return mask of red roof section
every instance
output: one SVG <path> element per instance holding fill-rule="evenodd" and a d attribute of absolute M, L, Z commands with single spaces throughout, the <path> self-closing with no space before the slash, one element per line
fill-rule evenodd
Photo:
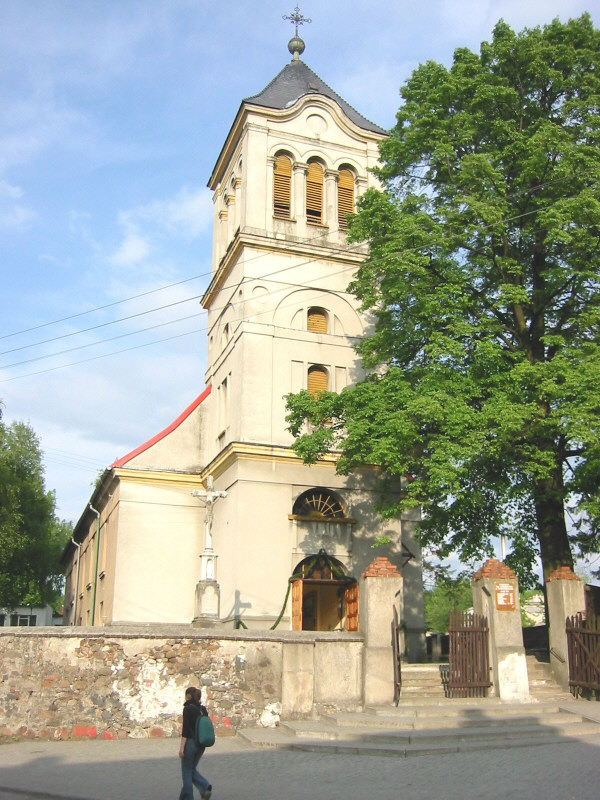
<path fill-rule="evenodd" d="M 210 383 L 203 392 L 166 428 L 149 440 L 121 458 L 113 462 L 109 467 L 109 469 L 120 467 L 125 465 L 132 459 L 148 449 L 178 428 L 203 401 L 212 392 Z"/>

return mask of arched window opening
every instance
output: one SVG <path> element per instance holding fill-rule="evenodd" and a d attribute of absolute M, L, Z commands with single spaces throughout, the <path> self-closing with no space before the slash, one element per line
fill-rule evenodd
<path fill-rule="evenodd" d="M 308 392 L 315 396 L 328 389 L 328 371 L 322 366 L 317 365 L 309 368 L 307 376 L 307 386 Z"/>
<path fill-rule="evenodd" d="M 340 228 L 348 228 L 348 222 L 347 217 L 354 212 L 354 176 L 350 170 L 346 169 L 340 169 L 338 176 L 338 223 Z"/>
<path fill-rule="evenodd" d="M 275 158 L 274 173 L 274 216 L 276 217 L 289 219 L 291 215 L 291 190 L 292 164 L 291 160 L 288 156 L 280 154 Z"/>
<path fill-rule="evenodd" d="M 323 192 L 323 167 L 317 162 L 309 162 L 306 181 L 306 206 L 307 222 L 313 224 L 322 224 Z"/>
<path fill-rule="evenodd" d="M 323 308 L 314 307 L 313 308 L 309 308 L 307 316 L 307 330 L 316 333 L 327 333 L 327 315 Z"/>
<path fill-rule="evenodd" d="M 345 510 L 339 497 L 334 493 L 327 489 L 319 488 L 313 488 L 301 494 L 296 500 L 293 507 L 293 516 L 312 520 L 345 519 L 346 515 Z"/>

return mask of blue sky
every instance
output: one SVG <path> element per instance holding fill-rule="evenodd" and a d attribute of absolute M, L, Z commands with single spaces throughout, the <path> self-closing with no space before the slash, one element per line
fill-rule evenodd
<path fill-rule="evenodd" d="M 56 491 L 59 516 L 76 521 L 86 505 L 96 473 L 167 426 L 204 389 L 205 317 L 198 300 L 209 279 L 213 200 L 205 185 L 242 98 L 258 93 L 288 62 L 287 42 L 294 30 L 281 16 L 292 13 L 295 0 L 117 0 L 1 0 L 0 11 L 0 390 L 5 420 L 28 420 L 40 437 L 45 456 L 47 486 Z M 587 9 L 600 24 L 600 0 L 351 0 L 307 0 L 299 7 L 313 22 L 300 30 L 307 47 L 302 59 L 358 111 L 385 128 L 393 126 L 400 88 L 418 63 L 430 59 L 449 64 L 456 46 L 478 48 L 501 16 L 516 29 L 580 15 Z"/>

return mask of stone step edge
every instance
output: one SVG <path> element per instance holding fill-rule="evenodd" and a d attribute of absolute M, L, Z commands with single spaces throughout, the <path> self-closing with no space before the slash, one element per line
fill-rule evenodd
<path fill-rule="evenodd" d="M 535 720 L 535 724 L 539 726 L 548 726 L 556 724 L 572 724 L 584 721 L 581 715 L 559 711 L 542 715 L 521 715 L 512 717 L 500 716 L 493 718 L 489 717 L 481 720 L 464 718 L 458 719 L 438 719 L 407 716 L 392 720 L 388 720 L 384 718 L 371 718 L 362 720 L 338 719 L 327 720 L 333 728 L 342 730 L 356 728 L 366 729 L 401 730 L 460 729 L 468 728 L 473 729 L 479 729 L 489 727 L 494 729 L 505 726 L 523 727 Z M 290 726 L 289 721 L 281 724 Z"/>
<path fill-rule="evenodd" d="M 393 718 L 410 714 L 421 717 L 436 716 L 452 717 L 460 714 L 468 716 L 473 716 L 494 718 L 498 716 L 554 713 L 561 710 L 559 703 L 553 700 L 546 700 L 542 702 L 524 703 L 507 703 L 487 701 L 483 704 L 474 704 L 461 702 L 455 703 L 450 699 L 445 698 L 439 702 L 415 703 L 404 703 L 400 702 L 398 706 L 367 706 L 363 712 L 352 712 L 357 718 L 368 715 L 378 718 Z M 346 717 L 344 713 L 331 716 Z"/>
<path fill-rule="evenodd" d="M 353 729 L 340 730 L 335 728 L 294 730 L 290 725 L 281 731 L 286 737 L 291 736 L 300 741 L 315 741 L 358 742 L 366 744 L 410 744 L 430 742 L 442 743 L 447 740 L 451 741 L 500 740 L 515 738 L 524 738 L 539 735 L 574 735 L 579 736 L 585 733 L 600 733 L 600 726 L 596 723 L 575 720 L 569 723 L 542 726 L 534 724 L 517 728 L 513 726 L 491 729 L 471 728 L 413 729 L 379 732 L 362 729 Z"/>
<path fill-rule="evenodd" d="M 243 734 L 256 729 L 244 729 L 236 735 L 246 743 L 256 748 L 297 750 L 328 754 L 343 754 L 406 757 L 425 755 L 449 754 L 482 750 L 503 748 L 541 746 L 549 744 L 565 744 L 579 742 L 599 743 L 600 733 L 578 736 L 565 736 L 547 735 L 530 738 L 525 742 L 521 739 L 509 739 L 499 742 L 495 740 L 490 741 L 458 742 L 452 745 L 410 745 L 402 747 L 378 746 L 373 744 L 359 745 L 355 743 L 346 745 L 335 742 L 313 742 L 307 743 L 299 742 L 292 737 L 264 737 L 260 740 Z"/>

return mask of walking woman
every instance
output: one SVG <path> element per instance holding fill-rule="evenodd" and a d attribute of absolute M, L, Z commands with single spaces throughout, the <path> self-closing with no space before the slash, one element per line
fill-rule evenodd
<path fill-rule="evenodd" d="M 185 702 L 183 708 L 183 722 L 179 756 L 181 760 L 182 780 L 183 785 L 180 793 L 179 800 L 193 800 L 193 785 L 197 787 L 201 794 L 202 800 L 209 800 L 212 793 L 212 786 L 197 770 L 196 768 L 205 748 L 196 745 L 194 735 L 196 719 L 200 715 L 208 715 L 206 708 L 200 704 L 201 692 L 197 687 L 188 687 L 185 693 Z"/>

